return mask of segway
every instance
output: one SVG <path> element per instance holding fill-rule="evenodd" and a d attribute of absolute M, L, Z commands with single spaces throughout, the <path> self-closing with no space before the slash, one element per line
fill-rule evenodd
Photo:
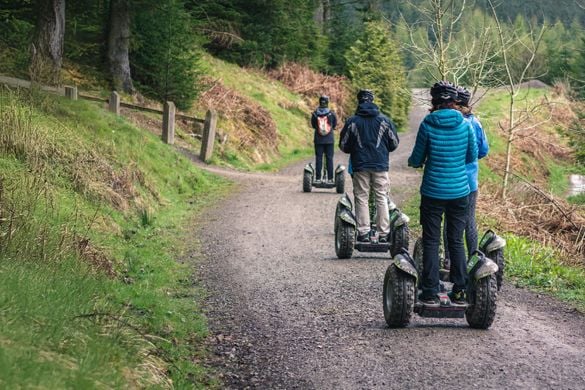
<path fill-rule="evenodd" d="M 322 181 L 315 181 L 315 169 L 311 163 L 309 163 L 304 167 L 303 180 L 303 192 L 312 192 L 312 187 L 321 188 L 336 188 L 336 193 L 344 193 L 345 185 L 345 166 L 341 164 L 337 166 L 334 172 L 334 177 L 332 182 L 328 182 L 326 162 L 323 163 L 322 177 Z"/>
<path fill-rule="evenodd" d="M 363 252 L 376 252 L 380 253 L 389 252 L 393 256 L 399 252 L 403 248 L 408 248 L 409 242 L 409 231 L 408 227 L 409 217 L 400 211 L 392 201 L 388 200 L 390 223 L 390 230 L 387 242 L 381 243 L 378 240 L 378 236 L 374 225 L 370 230 L 370 242 L 356 242 L 357 232 L 357 222 L 353 210 L 353 205 L 348 195 L 344 194 L 338 202 L 336 209 L 334 226 L 335 238 L 335 248 L 336 254 L 339 259 L 347 259 L 352 257 L 354 249 Z"/>
<path fill-rule="evenodd" d="M 496 273 L 497 287 L 498 291 L 500 291 L 503 283 L 505 261 L 503 249 L 506 245 L 506 240 L 498 235 L 492 230 L 487 230 L 479 241 L 479 250 L 498 265 L 498 272 Z M 415 243 L 414 247 L 413 256 L 416 268 L 418 273 L 422 274 L 423 254 L 423 245 L 422 238 L 418 238 Z M 439 250 L 440 262 L 440 280 L 445 281 L 449 281 L 449 267 L 445 260 L 443 246 L 441 245 Z"/>
<path fill-rule="evenodd" d="M 474 252 L 467 265 L 467 270 L 469 277 L 467 292 L 467 303 L 463 305 L 455 305 L 448 296 L 449 290 L 448 284 L 440 281 L 439 306 L 428 306 L 418 301 L 417 281 L 420 277 L 414 260 L 405 250 L 394 257 L 385 274 L 383 289 L 383 307 L 385 320 L 388 326 L 394 328 L 407 326 L 410 322 L 413 312 L 422 317 L 441 318 L 465 318 L 471 328 L 488 329 L 492 324 L 495 317 L 497 302 L 497 289 L 496 274 L 498 270 L 497 264 L 479 251 Z"/>

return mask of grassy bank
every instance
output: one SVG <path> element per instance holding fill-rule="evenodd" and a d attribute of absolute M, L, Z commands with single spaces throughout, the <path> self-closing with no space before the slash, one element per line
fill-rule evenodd
<path fill-rule="evenodd" d="M 206 323 L 198 308 L 199 291 L 192 277 L 192 265 L 185 263 L 185 253 L 196 245 L 189 229 L 197 212 L 214 198 L 226 191 L 228 184 L 196 169 L 182 156 L 148 132 L 139 130 L 90 102 L 75 102 L 37 93 L 16 93 L 1 89 L 0 103 L 0 385 L 4 388 L 34 387 L 51 388 L 155 387 L 160 388 L 214 386 L 214 381 L 197 362 L 202 352 L 201 342 L 206 335 Z"/>
<path fill-rule="evenodd" d="M 269 171 L 278 169 L 294 161 L 311 156 L 313 134 L 309 121 L 312 108 L 307 105 L 301 96 L 292 92 L 281 83 L 270 78 L 259 70 L 247 69 L 207 56 L 205 60 L 207 73 L 214 82 L 220 83 L 228 89 L 221 92 L 228 95 L 228 99 L 214 99 L 219 102 L 218 111 L 226 111 L 219 118 L 218 130 L 228 135 L 227 142 L 218 147 L 218 153 L 213 157 L 212 164 L 225 165 L 240 169 Z M 263 134 L 268 123 L 262 123 L 260 119 L 271 122 L 275 127 L 275 134 Z M 275 137 L 267 141 L 265 138 L 270 136 Z M 248 145 L 243 141 L 249 138 Z M 227 91 L 234 91 L 235 96 Z M 205 94 L 201 100 L 207 99 Z M 229 103 L 230 107 L 225 106 Z"/>
<path fill-rule="evenodd" d="M 569 141 L 566 135 L 566 129 L 570 127 L 573 116 L 570 102 L 562 96 L 556 96 L 548 89 L 525 89 L 518 98 L 517 109 L 522 110 L 541 104 L 546 95 L 550 105 L 533 114 L 530 122 L 524 124 L 529 130 L 520 130 L 515 140 L 512 163 L 512 170 L 541 188 L 560 202 L 566 197 L 569 174 L 582 172 L 582 168 L 577 165 L 568 146 Z M 517 285 L 548 293 L 585 311 L 585 269 L 575 265 L 581 263 L 578 259 L 568 258 L 569 254 L 560 252 L 534 238 L 508 232 L 506 226 L 515 224 L 505 220 L 505 215 L 482 214 L 478 219 L 481 228 L 500 226 L 499 231 L 507 239 L 506 256 L 506 277 Z M 485 161 L 480 162 L 480 181 L 485 184 L 482 189 L 485 193 L 497 191 L 501 186 L 502 163 L 505 155 L 505 138 L 497 123 L 504 119 L 501 114 L 507 112 L 508 96 L 503 92 L 492 91 L 476 109 L 486 131 L 490 144 L 490 154 Z M 530 198 L 530 195 L 518 196 L 517 189 L 509 204 L 511 208 L 529 207 L 530 201 L 516 205 L 517 201 L 524 202 L 522 196 Z M 515 223 L 540 225 L 544 222 L 540 220 L 536 220 L 528 214 L 520 214 L 515 217 L 521 219 Z M 536 129 L 530 129 L 530 124 L 541 122 Z M 549 243 L 561 239 L 549 237 Z"/>

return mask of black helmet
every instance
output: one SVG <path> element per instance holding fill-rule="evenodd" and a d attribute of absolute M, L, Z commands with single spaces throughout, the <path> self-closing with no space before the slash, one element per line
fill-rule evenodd
<path fill-rule="evenodd" d="M 456 101 L 459 105 L 467 107 L 469 104 L 471 98 L 471 94 L 469 90 L 468 91 L 465 87 L 459 86 L 457 88 L 457 96 Z"/>
<path fill-rule="evenodd" d="M 455 101 L 457 98 L 457 89 L 451 82 L 447 81 L 440 81 L 431 86 L 430 93 L 432 98 L 434 102 L 441 103 L 452 101 Z"/>
<path fill-rule="evenodd" d="M 360 90 L 357 95 L 357 97 L 358 103 L 373 102 L 374 98 L 374 93 L 370 90 Z"/>
<path fill-rule="evenodd" d="M 323 95 L 319 97 L 319 106 L 322 107 L 328 107 L 329 101 L 329 97 L 325 95 Z"/>

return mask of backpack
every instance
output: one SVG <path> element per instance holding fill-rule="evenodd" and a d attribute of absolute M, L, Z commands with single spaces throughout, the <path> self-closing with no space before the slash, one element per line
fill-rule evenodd
<path fill-rule="evenodd" d="M 317 116 L 317 130 L 319 134 L 319 135 L 324 136 L 328 135 L 331 131 L 331 125 L 329 122 L 328 115 L 324 116 Z"/>

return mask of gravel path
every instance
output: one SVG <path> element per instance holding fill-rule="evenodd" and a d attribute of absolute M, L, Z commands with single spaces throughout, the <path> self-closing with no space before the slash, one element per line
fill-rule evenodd
<path fill-rule="evenodd" d="M 506 285 L 499 295 L 497 316 L 491 329 L 486 331 L 469 329 L 464 319 L 424 319 L 415 315 L 409 327 L 399 330 L 386 328 L 382 307 L 382 284 L 385 270 L 389 263 L 389 255 L 357 253 L 351 260 L 337 260 L 334 250 L 333 224 L 335 205 L 339 197 L 333 190 L 318 190 L 307 194 L 301 192 L 303 162 L 288 168 L 278 174 L 244 174 L 212 169 L 239 182 L 238 191 L 207 212 L 205 225 L 195 233 L 203 243 L 204 260 L 200 264 L 200 275 L 209 293 L 205 306 L 212 335 L 210 343 L 214 354 L 212 364 L 220 370 L 226 388 L 387 389 L 458 388 L 585 389 L 585 317 L 549 298 Z M 419 174 L 406 167 L 406 159 L 411 150 L 418 124 L 425 113 L 424 107 L 416 107 L 411 117 L 411 131 L 401 136 L 401 146 L 391 157 L 391 192 L 398 204 L 418 190 Z M 347 162 L 347 156 L 336 152 L 337 162 Z"/>

